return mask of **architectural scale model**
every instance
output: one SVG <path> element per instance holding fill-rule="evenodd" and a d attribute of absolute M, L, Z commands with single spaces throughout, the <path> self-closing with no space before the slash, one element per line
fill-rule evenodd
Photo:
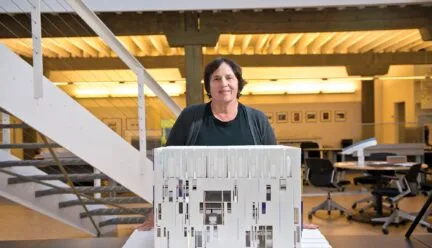
<path fill-rule="evenodd" d="M 240 248 L 244 247 L 259 248 L 273 248 L 300 247 L 301 223 L 301 182 L 300 149 L 286 146 L 246 146 L 204 147 L 168 147 L 155 149 L 154 169 L 155 173 L 154 202 L 155 226 L 155 248 Z"/>

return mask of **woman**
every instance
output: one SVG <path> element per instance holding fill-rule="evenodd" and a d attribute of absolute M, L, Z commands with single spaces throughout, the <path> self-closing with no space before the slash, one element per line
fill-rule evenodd
<path fill-rule="evenodd" d="M 203 145 L 207 146 L 218 145 L 276 145 L 276 140 L 272 129 L 265 115 L 259 111 L 245 106 L 238 101 L 241 91 L 246 83 L 242 76 L 241 68 L 234 62 L 228 59 L 222 58 L 218 58 L 207 65 L 204 74 L 204 84 L 207 94 L 211 100 L 210 103 L 190 106 L 184 109 L 178 118 L 173 127 L 167 142 L 168 146 Z"/>
<path fill-rule="evenodd" d="M 190 106 L 184 109 L 176 121 L 171 131 L 167 142 L 167 146 L 201 146 L 254 145 L 276 145 L 276 141 L 275 136 L 266 116 L 262 112 L 239 103 L 240 94 L 246 82 L 243 78 L 241 68 L 235 62 L 225 58 L 218 58 L 207 65 L 204 72 L 204 84 L 207 94 L 211 100 L 209 103 Z M 149 214 L 149 218 L 144 223 L 137 228 L 141 230 L 150 230 L 153 226 L 153 214 Z M 313 225 L 305 225 L 305 228 L 317 228 Z"/>

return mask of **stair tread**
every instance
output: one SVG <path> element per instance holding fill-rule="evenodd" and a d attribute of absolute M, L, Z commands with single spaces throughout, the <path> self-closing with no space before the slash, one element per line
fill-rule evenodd
<path fill-rule="evenodd" d="M 17 166 L 52 166 L 57 165 L 56 161 L 53 159 L 43 159 L 41 160 L 22 160 L 4 161 L 0 161 L 0 168 L 3 168 Z M 76 166 L 81 165 L 89 165 L 88 163 L 81 159 L 77 157 L 75 158 L 65 158 L 59 159 L 62 165 L 72 165 Z"/>
<path fill-rule="evenodd" d="M 126 187 L 120 186 L 110 186 L 90 187 L 86 186 L 82 187 L 81 186 L 79 187 L 75 187 L 78 193 L 106 193 L 115 192 L 117 193 L 130 192 Z M 56 194 L 58 194 L 73 193 L 73 192 L 72 188 L 67 187 L 63 187 L 59 189 L 54 189 L 40 190 L 35 192 L 35 196 L 38 197 L 51 195 Z"/>
<path fill-rule="evenodd" d="M 121 217 L 117 218 L 113 218 L 99 223 L 99 227 L 107 226 L 108 225 L 127 224 L 141 224 L 145 221 L 146 217 Z"/>
<path fill-rule="evenodd" d="M 23 128 L 30 128 L 30 126 L 26 124 L 22 123 L 17 123 L 19 124 L 13 123 L 15 124 L 0 124 L 0 129 L 8 129 Z"/>
<path fill-rule="evenodd" d="M 80 213 L 80 218 L 85 218 L 89 216 L 93 216 L 114 215 L 138 215 L 147 214 L 153 208 L 150 207 L 146 208 L 130 208 L 126 209 L 114 208 L 104 208 L 92 210 L 89 211 L 88 214 L 85 212 Z"/>
<path fill-rule="evenodd" d="M 148 202 L 139 197 L 105 197 L 99 199 L 104 201 L 108 204 L 123 204 L 142 203 L 146 203 Z M 69 200 L 71 201 L 60 202 L 59 204 L 59 208 L 61 208 L 79 205 L 81 204 L 79 200 Z M 101 204 L 100 202 L 95 200 L 89 199 L 82 199 L 85 204 L 90 205 L 97 205 Z"/>
<path fill-rule="evenodd" d="M 19 178 L 15 177 L 11 178 L 8 179 L 8 183 L 10 184 L 25 183 L 30 181 L 28 180 L 23 179 L 25 178 L 42 181 L 43 180 L 55 180 L 66 181 L 65 177 L 61 174 L 50 174 L 48 175 L 41 175 L 27 176 L 23 178 Z M 86 182 L 91 181 L 95 179 L 109 179 L 109 177 L 104 174 L 100 173 L 94 173 L 92 174 L 68 174 L 69 178 L 74 182 Z"/>
<path fill-rule="evenodd" d="M 45 143 L 21 143 L 17 144 L 0 144 L 0 149 L 27 149 L 46 148 L 51 147 L 54 148 L 61 147 L 59 144 L 55 143 L 43 144 Z"/>

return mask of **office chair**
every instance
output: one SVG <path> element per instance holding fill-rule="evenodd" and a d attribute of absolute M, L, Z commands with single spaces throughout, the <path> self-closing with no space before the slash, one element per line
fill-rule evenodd
<path fill-rule="evenodd" d="M 352 212 L 340 205 L 331 198 L 331 192 L 337 191 L 341 191 L 344 185 L 349 184 L 349 181 L 336 181 L 336 171 L 333 166 L 330 160 L 326 159 L 316 158 L 309 158 L 305 160 L 307 168 L 307 179 L 310 184 L 317 187 L 323 187 L 328 188 L 327 195 L 327 199 L 311 210 L 308 214 L 308 218 L 311 219 L 313 214 L 314 214 L 319 210 L 327 210 L 329 216 L 332 210 L 339 210 L 341 214 L 346 214 L 348 219 L 352 219 Z"/>
<path fill-rule="evenodd" d="M 378 180 L 382 180 L 384 184 L 385 183 L 387 183 L 391 180 L 384 178 L 379 178 L 380 176 L 372 171 L 367 173 L 367 175 L 363 176 L 356 177 L 353 179 L 354 185 L 358 185 L 358 184 L 366 186 L 373 188 L 373 186 L 377 184 Z M 371 196 L 358 200 L 353 203 L 352 208 L 355 209 L 359 203 L 369 203 L 364 207 L 360 209 L 359 208 L 359 213 L 361 213 L 365 211 L 365 210 L 376 206 L 375 199 L 375 198 L 372 194 Z M 365 159 L 368 161 L 385 161 L 387 160 L 387 156 L 393 156 L 397 154 L 392 153 L 388 153 L 382 152 L 384 153 L 373 153 L 368 157 Z M 390 172 L 381 172 L 380 175 L 394 176 L 394 172 L 392 171 L 388 171 Z"/>
<path fill-rule="evenodd" d="M 391 187 L 385 187 L 376 189 L 371 193 L 375 195 L 387 197 L 385 200 L 389 202 L 393 206 L 391 215 L 389 217 L 377 218 L 372 219 L 373 222 L 384 222 L 384 225 L 382 227 L 382 231 L 384 234 L 388 234 L 388 226 L 393 223 L 397 225 L 404 220 L 408 220 L 413 221 L 416 217 L 406 212 L 399 209 L 398 205 L 399 201 L 406 197 L 411 197 L 416 196 L 417 188 L 417 178 L 420 172 L 421 165 L 420 163 L 414 165 L 410 167 L 407 174 L 400 178 L 393 176 L 384 176 L 397 182 L 397 188 Z M 432 227 L 430 224 L 423 220 L 419 222 L 424 226 L 430 228 Z"/>
<path fill-rule="evenodd" d="M 301 142 L 300 144 L 301 152 L 301 159 L 302 165 L 304 162 L 304 151 L 302 150 L 309 148 L 317 148 L 318 150 L 319 146 L 318 143 L 309 141 L 305 142 Z M 309 151 L 308 153 L 308 157 L 311 158 L 320 158 L 321 156 L 320 151 Z"/>
<path fill-rule="evenodd" d="M 311 148 L 319 148 L 319 147 L 318 143 L 309 141 L 305 141 L 307 142 L 302 142 L 300 143 L 301 153 L 301 163 L 303 171 L 303 185 L 308 185 L 306 178 L 306 170 L 304 166 L 304 149 Z M 309 151 L 308 153 L 308 157 L 311 158 L 320 158 L 321 156 L 320 151 Z"/>
<path fill-rule="evenodd" d="M 432 189 L 432 180 L 428 180 L 428 177 L 432 177 L 432 153 L 430 152 L 425 152 L 424 155 L 424 163 L 427 164 L 428 168 L 424 170 L 422 169 L 420 173 L 421 173 L 422 177 L 420 187 L 420 191 L 426 196 Z"/>

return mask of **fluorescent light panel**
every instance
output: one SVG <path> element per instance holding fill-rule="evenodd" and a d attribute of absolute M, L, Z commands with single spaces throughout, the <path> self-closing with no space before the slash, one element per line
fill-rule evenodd
<path fill-rule="evenodd" d="M 106 82 L 104 83 L 81 83 L 73 88 L 72 91 L 74 96 L 80 98 L 122 97 L 137 97 L 138 93 L 138 86 L 136 82 L 116 83 L 118 82 Z M 159 85 L 171 96 L 178 96 L 185 93 L 185 83 L 180 82 L 176 83 L 163 82 Z M 144 86 L 144 94 L 147 96 L 157 96 L 146 86 Z"/>
<path fill-rule="evenodd" d="M 425 76 L 386 76 L 364 77 L 346 77 L 324 78 L 313 78 L 309 79 L 301 78 L 285 80 L 264 81 L 260 80 L 249 80 L 242 92 L 244 94 L 264 95 L 291 94 L 308 94 L 331 93 L 354 93 L 356 90 L 356 81 L 363 80 L 415 80 L 430 79 L 431 77 L 427 75 Z M 138 88 L 136 82 L 127 82 L 123 83 L 115 82 L 75 82 L 71 85 L 66 82 L 56 82 L 55 85 L 66 87 L 72 87 L 72 94 L 76 97 L 81 98 L 104 97 L 137 97 Z M 170 96 L 178 96 L 185 93 L 186 84 L 185 81 L 176 81 L 175 83 L 169 82 L 161 82 L 160 85 Z M 145 96 L 155 96 L 155 94 L 145 85 Z"/>
<path fill-rule="evenodd" d="M 356 85 L 355 81 L 351 81 L 347 80 L 343 81 L 313 80 L 288 80 L 284 81 L 256 82 L 249 82 L 244 88 L 242 92 L 244 94 L 264 95 L 269 94 L 308 94 L 331 93 L 354 93 L 356 89 Z"/>

